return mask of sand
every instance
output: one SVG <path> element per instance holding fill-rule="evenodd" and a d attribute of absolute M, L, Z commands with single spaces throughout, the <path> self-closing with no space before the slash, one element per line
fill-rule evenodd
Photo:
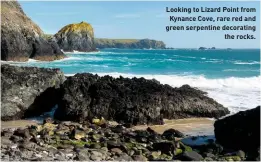
<path fill-rule="evenodd" d="M 166 130 L 172 128 L 180 131 L 185 134 L 190 135 L 213 135 L 214 133 L 214 128 L 213 123 L 214 125 L 214 121 L 213 119 L 205 118 L 189 118 L 187 119 L 168 120 L 166 119 L 164 120 L 165 124 L 163 125 L 157 125 L 149 126 L 151 128 L 157 132 L 159 133 L 163 133 Z M 146 125 L 142 125 L 138 126 L 135 126 L 134 129 L 146 129 L 148 126 Z"/>
<path fill-rule="evenodd" d="M 187 135 L 213 135 L 214 133 L 214 126 L 213 128 L 214 121 L 213 119 L 203 118 L 188 118 L 190 119 L 186 119 L 170 120 L 164 119 L 165 124 L 163 125 L 154 125 L 150 126 L 146 125 L 141 125 L 133 127 L 133 128 L 137 130 L 146 129 L 150 127 L 154 130 L 159 133 L 163 133 L 166 130 L 172 128 L 176 129 Z M 1 121 L 1 128 L 16 128 L 20 127 L 23 128 L 30 125 L 37 124 L 37 121 L 29 120 L 17 120 L 13 121 Z M 110 122 L 110 124 L 116 124 L 116 122 Z"/>

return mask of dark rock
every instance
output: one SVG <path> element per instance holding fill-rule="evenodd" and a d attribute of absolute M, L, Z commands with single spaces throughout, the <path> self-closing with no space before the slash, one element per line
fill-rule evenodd
<path fill-rule="evenodd" d="M 107 148 L 109 149 L 118 148 L 125 152 L 127 152 L 127 150 L 126 146 L 123 145 L 123 143 L 116 141 L 107 141 Z"/>
<path fill-rule="evenodd" d="M 21 140 L 22 140 L 22 137 L 14 135 L 13 134 L 10 138 L 10 140 L 14 142 L 15 143 L 16 143 Z"/>
<path fill-rule="evenodd" d="M 185 135 L 179 131 L 174 129 L 169 129 L 165 131 L 164 131 L 162 135 L 163 137 L 169 140 L 172 140 L 176 138 L 174 137 L 178 137 L 181 138 L 185 137 Z"/>
<path fill-rule="evenodd" d="M 199 50 L 206 50 L 208 48 L 204 47 L 199 47 Z"/>
<path fill-rule="evenodd" d="M 58 44 L 63 51 L 71 51 L 71 52 L 75 50 L 78 51 L 87 52 L 92 51 L 96 51 L 95 45 L 94 42 L 94 33 L 93 29 L 91 25 L 85 22 L 80 22 L 82 23 L 75 24 L 71 24 L 67 25 L 60 30 L 54 36 L 56 39 Z"/>
<path fill-rule="evenodd" d="M 167 85 L 158 84 L 151 80 L 147 80 L 143 78 L 136 78 L 130 79 L 121 77 L 116 79 L 109 76 L 100 77 L 92 74 L 85 73 L 83 74 L 77 74 L 74 76 L 67 79 L 62 86 L 62 99 L 55 114 L 55 118 L 62 120 L 68 120 L 77 121 L 81 119 L 89 120 L 96 116 L 98 118 L 103 117 L 107 120 L 114 120 L 120 123 L 130 123 L 134 125 L 141 124 L 161 124 L 164 118 L 171 119 L 175 119 L 189 117 L 219 117 L 229 113 L 228 109 L 206 96 L 204 92 L 185 85 L 179 88 L 173 88 Z"/>
<path fill-rule="evenodd" d="M 59 97 L 59 92 L 57 89 L 60 85 L 65 79 L 64 75 L 60 70 L 56 69 L 52 69 L 31 67 L 24 67 L 12 66 L 5 64 L 1 66 L 1 100 L 1 120 L 11 120 L 20 119 L 24 117 L 36 116 L 41 114 L 44 112 L 49 111 L 57 104 Z"/>
<path fill-rule="evenodd" d="M 19 137 L 27 138 L 27 139 L 31 138 L 31 136 L 28 129 L 17 129 L 14 133 L 14 135 L 21 136 Z"/>
<path fill-rule="evenodd" d="M 30 58 L 49 61 L 52 60 L 64 58 L 66 56 L 62 52 L 58 46 L 55 41 L 45 39 L 43 31 L 29 18 L 25 14 L 22 9 L 20 5 L 17 1 L 1 1 L 1 9 L 2 7 L 1 14 L 1 60 L 11 61 L 9 60 L 18 61 L 26 61 Z"/>
<path fill-rule="evenodd" d="M 180 158 L 179 159 L 179 160 L 186 161 L 199 161 L 203 160 L 203 157 L 201 155 L 194 151 L 187 151 L 189 152 L 184 152 Z"/>
<path fill-rule="evenodd" d="M 90 148 L 96 149 L 100 149 L 101 147 L 101 145 L 97 143 L 92 143 L 94 144 L 90 144 Z"/>
<path fill-rule="evenodd" d="M 260 147 L 260 106 L 250 110 L 244 111 L 239 112 L 233 115 L 227 117 L 223 119 L 217 120 L 214 125 L 215 129 L 215 134 L 217 142 L 224 146 L 224 147 L 233 149 L 238 150 L 254 150 Z"/>
<path fill-rule="evenodd" d="M 175 148 L 175 143 L 173 142 L 160 142 L 158 143 L 153 143 L 153 144 L 152 146 L 154 151 L 160 151 L 164 154 L 168 154 L 169 155 L 174 154 L 175 149 L 176 147 Z"/>

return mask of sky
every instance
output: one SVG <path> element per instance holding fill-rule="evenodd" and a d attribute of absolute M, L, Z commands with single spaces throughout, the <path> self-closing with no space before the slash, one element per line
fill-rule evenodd
<path fill-rule="evenodd" d="M 78 1 L 74 2 L 68 1 L 41 1 L 34 2 L 30 1 L 19 1 L 24 11 L 35 23 L 39 25 L 44 32 L 48 34 L 54 34 L 67 24 L 76 23 L 83 21 L 90 23 L 94 29 L 95 38 L 110 38 L 133 39 L 142 39 L 146 38 L 164 41 L 167 47 L 182 48 L 215 47 L 218 48 L 260 48 L 260 2 L 214 2 L 208 1 L 190 2 L 186 1 L 146 2 L 139 1 L 125 2 L 116 1 L 112 2 Z M 172 31 L 166 32 L 166 26 L 211 25 L 247 25 L 256 26 L 256 32 L 248 31 Z M 182 7 L 186 8 L 197 7 L 243 7 L 256 8 L 256 12 L 242 13 L 229 12 L 223 13 L 183 13 L 170 13 L 166 12 L 166 7 L 171 8 Z M 220 16 L 248 16 L 250 17 L 257 16 L 255 22 L 186 22 L 171 22 L 169 16 L 180 16 L 184 17 L 191 16 L 197 16 L 213 17 Z M 256 39 L 251 40 L 247 39 L 229 40 L 224 39 L 225 34 L 245 35 L 246 34 L 254 35 Z"/>

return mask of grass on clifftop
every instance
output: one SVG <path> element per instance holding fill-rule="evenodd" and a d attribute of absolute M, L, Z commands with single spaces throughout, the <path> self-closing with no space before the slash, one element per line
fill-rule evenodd
<path fill-rule="evenodd" d="M 95 41 L 106 42 L 122 43 L 134 43 L 139 41 L 139 39 L 116 39 L 102 38 L 95 38 Z"/>
<path fill-rule="evenodd" d="M 92 28 L 91 24 L 87 23 L 82 21 L 81 23 L 71 24 L 64 26 L 60 31 L 59 29 L 58 34 L 62 33 L 73 32 L 86 31 L 90 33 L 92 37 L 93 36 L 94 36 L 93 28 Z"/>

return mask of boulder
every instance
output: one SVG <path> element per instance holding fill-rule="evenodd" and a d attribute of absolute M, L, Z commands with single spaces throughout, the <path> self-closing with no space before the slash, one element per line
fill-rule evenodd
<path fill-rule="evenodd" d="M 49 111 L 55 106 L 59 97 L 59 93 L 58 89 L 60 85 L 65 79 L 63 73 L 58 69 L 53 69 L 30 67 L 24 67 L 12 66 L 4 63 L 1 67 L 1 120 L 11 120 L 20 119 L 24 117 L 35 116 L 39 115 L 44 112 Z"/>
<path fill-rule="evenodd" d="M 76 24 L 70 24 L 65 26 L 54 35 L 55 39 L 56 39 L 59 46 L 62 50 L 67 52 L 79 51 L 83 52 L 96 51 L 96 48 L 94 42 L 94 32 L 92 27 L 89 23 L 83 22 Z"/>
<path fill-rule="evenodd" d="M 186 137 L 185 136 L 183 133 L 177 130 L 170 128 L 172 129 L 169 129 L 163 132 L 162 136 L 167 139 L 170 140 L 172 140 L 176 138 L 174 137 L 182 138 Z"/>
<path fill-rule="evenodd" d="M 179 88 L 174 88 L 168 85 L 163 85 L 154 80 L 147 80 L 143 78 L 134 78 L 130 79 L 121 77 L 117 78 L 113 78 L 109 76 L 99 77 L 99 76 L 87 73 L 82 73 L 68 78 L 61 87 L 62 98 L 59 103 L 58 109 L 55 113 L 55 118 L 62 120 L 70 120 L 74 121 L 85 120 L 91 120 L 95 117 L 101 118 L 102 117 L 107 120 L 113 120 L 122 123 L 130 123 L 134 125 L 141 124 L 161 124 L 164 118 L 171 119 L 175 119 L 191 117 L 213 117 L 217 118 L 225 115 L 229 113 L 228 109 L 205 95 L 205 93 L 201 91 L 186 85 Z"/>
<path fill-rule="evenodd" d="M 189 152 L 184 152 L 180 158 L 179 156 L 179 160 L 186 161 L 199 161 L 203 160 L 203 157 L 198 153 L 194 151 L 187 151 Z"/>
<path fill-rule="evenodd" d="M 214 124 L 215 129 L 214 129 L 217 142 L 227 148 L 239 150 L 255 150 L 260 147 L 260 106 L 256 107 L 256 108 L 244 111 L 241 111 L 235 114 L 216 121 Z"/>
<path fill-rule="evenodd" d="M 55 41 L 46 39 L 43 32 L 38 25 L 37 25 L 29 18 L 26 15 L 23 11 L 20 5 L 17 1 L 1 1 L 1 60 L 10 61 L 10 60 L 15 61 L 26 61 L 30 58 L 47 61 L 59 59 L 64 58 L 65 56 L 60 49 Z"/>

